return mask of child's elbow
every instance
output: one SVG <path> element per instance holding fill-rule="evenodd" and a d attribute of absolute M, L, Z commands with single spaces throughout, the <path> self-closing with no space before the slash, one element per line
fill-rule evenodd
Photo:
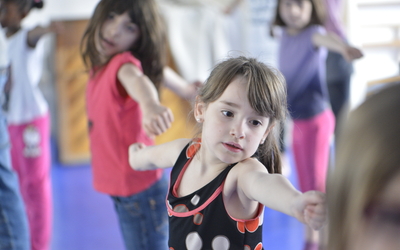
<path fill-rule="evenodd" d="M 130 167 L 134 170 L 141 171 L 146 170 L 145 167 L 140 164 L 140 161 L 139 156 L 140 152 L 138 152 L 146 146 L 142 143 L 136 143 L 131 145 L 130 145 L 128 150 L 129 159 L 129 163 Z"/>

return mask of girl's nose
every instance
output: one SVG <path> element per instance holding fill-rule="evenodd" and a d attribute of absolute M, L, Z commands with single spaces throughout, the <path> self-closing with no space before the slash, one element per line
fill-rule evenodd
<path fill-rule="evenodd" d="M 112 25 L 110 32 L 113 37 L 118 36 L 119 32 L 120 34 L 120 30 L 118 26 L 119 25 L 114 25 L 113 27 Z"/>
<path fill-rule="evenodd" d="M 113 36 L 118 36 L 122 31 L 122 25 L 120 25 L 117 19 L 111 24 L 113 25 L 110 25 L 110 34 Z"/>
<path fill-rule="evenodd" d="M 243 139 L 245 137 L 244 124 L 241 122 L 238 123 L 233 125 L 230 132 L 231 135 L 238 139 Z"/>
<path fill-rule="evenodd" d="M 295 4 L 294 3 L 291 7 L 290 12 L 291 10 L 292 15 L 297 15 L 299 14 L 301 9 L 299 5 Z"/>

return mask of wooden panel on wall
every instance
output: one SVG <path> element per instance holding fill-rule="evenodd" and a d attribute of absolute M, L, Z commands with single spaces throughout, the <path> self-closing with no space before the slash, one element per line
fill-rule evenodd
<path fill-rule="evenodd" d="M 56 74 L 58 102 L 58 142 L 60 163 L 69 164 L 84 163 L 89 162 L 90 158 L 87 125 L 85 97 L 85 92 L 88 75 L 80 55 L 79 47 L 82 36 L 87 24 L 87 20 L 75 20 L 73 21 L 63 21 L 64 29 L 64 33 L 57 35 L 56 58 Z"/>

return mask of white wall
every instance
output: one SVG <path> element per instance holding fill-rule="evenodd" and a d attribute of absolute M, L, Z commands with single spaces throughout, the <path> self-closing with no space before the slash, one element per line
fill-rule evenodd
<path fill-rule="evenodd" d="M 364 53 L 364 57 L 354 63 L 355 69 L 355 73 L 353 77 L 351 99 L 351 105 L 353 108 L 359 105 L 365 98 L 367 90 L 367 83 L 370 81 L 392 77 L 400 74 L 400 48 L 389 44 L 400 38 L 400 0 L 347 0 L 348 20 L 348 36 L 351 43 L 362 48 Z"/>
<path fill-rule="evenodd" d="M 61 20 L 84 19 L 89 19 L 95 7 L 99 0 L 44 0 L 44 8 L 40 9 L 41 10 L 36 9 L 32 10 L 28 17 L 24 20 L 23 24 L 28 27 L 34 26 L 38 24 L 46 24 L 54 20 Z"/>

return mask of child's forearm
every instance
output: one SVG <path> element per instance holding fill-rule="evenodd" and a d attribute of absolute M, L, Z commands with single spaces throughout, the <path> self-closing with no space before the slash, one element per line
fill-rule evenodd
<path fill-rule="evenodd" d="M 290 182 L 287 178 L 279 174 L 265 174 L 265 176 L 260 176 L 253 185 L 258 186 L 262 194 L 260 194 L 259 201 L 264 205 L 270 208 L 288 215 L 295 217 L 294 210 L 294 202 L 298 196 L 302 195 Z"/>
<path fill-rule="evenodd" d="M 38 27 L 36 27 L 28 32 L 27 38 L 27 42 L 29 46 L 33 48 L 36 47 L 38 40 L 45 34 L 49 32 L 49 29 L 46 27 L 36 26 Z"/>
<path fill-rule="evenodd" d="M 149 108 L 160 104 L 158 94 L 156 89 L 154 85 L 147 76 L 143 74 L 140 70 L 136 68 L 131 64 L 124 64 L 118 72 L 118 76 L 122 84 L 130 97 L 140 104 L 143 109 Z"/>
<path fill-rule="evenodd" d="M 320 47 L 320 46 L 325 47 L 329 50 L 339 53 L 343 53 L 346 46 L 347 46 L 343 40 L 340 37 L 333 33 L 321 34 L 318 33 L 313 36 L 313 42 L 315 46 Z"/>
<path fill-rule="evenodd" d="M 34 48 L 39 40 L 42 36 L 48 33 L 61 33 L 63 30 L 64 29 L 62 24 L 60 23 L 62 22 L 53 22 L 49 25 L 44 27 L 40 26 L 37 26 L 33 29 L 28 32 L 27 42 L 30 47 Z"/>
<path fill-rule="evenodd" d="M 166 131 L 171 126 L 173 119 L 172 111 L 168 108 L 160 104 L 157 91 L 154 85 L 147 76 L 145 76 L 135 65 L 128 63 L 122 66 L 118 72 L 118 78 L 130 97 L 139 103 L 143 115 L 142 124 L 148 136 L 154 136 L 159 135 Z"/>
<path fill-rule="evenodd" d="M 172 167 L 185 145 L 189 143 L 190 139 L 179 139 L 154 146 L 147 147 L 143 144 L 139 143 L 132 144 L 129 148 L 129 163 L 132 168 L 136 170 L 149 170 L 159 168 L 165 168 Z"/>
<path fill-rule="evenodd" d="M 341 39 L 340 37 L 333 33 L 329 33 L 325 35 L 319 34 L 315 34 L 313 37 L 313 41 L 316 46 L 323 46 L 327 48 L 332 51 L 339 53 L 348 61 L 350 61 L 361 58 L 363 54 L 361 50 L 355 47 L 350 46 Z"/>
<path fill-rule="evenodd" d="M 175 93 L 179 96 L 185 99 L 191 100 L 195 98 L 196 92 L 196 86 L 193 86 L 193 84 L 190 84 L 184 79 L 169 67 L 165 67 L 163 71 L 163 83 L 165 87 L 166 87 Z"/>

